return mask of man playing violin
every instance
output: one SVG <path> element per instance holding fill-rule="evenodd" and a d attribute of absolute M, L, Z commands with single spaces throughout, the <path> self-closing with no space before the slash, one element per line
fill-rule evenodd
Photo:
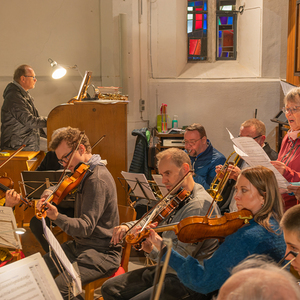
<path fill-rule="evenodd" d="M 167 218 L 158 225 L 162 225 L 179 222 L 185 218 L 191 216 L 202 216 L 206 214 L 211 204 L 212 200 L 210 196 L 200 184 L 195 183 L 192 176 L 187 176 L 179 187 L 172 190 L 176 185 L 191 169 L 191 164 L 188 154 L 181 150 L 176 148 L 170 148 L 160 152 L 157 156 L 157 165 L 159 173 L 162 175 L 162 181 L 170 192 L 175 195 L 181 188 L 191 193 Z M 150 266 L 120 275 L 110 279 L 104 283 L 101 290 L 104 300 L 113 299 L 149 299 L 153 288 L 153 281 L 155 273 L 155 266 Z M 209 257 L 215 250 L 218 246 L 217 240 L 213 239 L 194 244 L 190 243 L 181 243 L 173 231 L 169 231 L 162 234 L 163 238 L 171 238 L 173 243 L 173 249 L 185 256 L 190 255 L 194 257 L 201 263 L 203 259 Z M 187 288 L 181 283 L 174 270 L 169 268 L 167 272 L 162 293 L 162 299 L 198 299 L 199 294 Z M 113 236 L 111 240 L 112 244 L 116 245 L 124 237 L 128 230 L 135 222 L 130 222 L 114 228 Z M 158 249 L 147 239 L 142 244 L 142 249 L 148 257 L 157 262 L 159 253 Z M 217 206 L 217 213 L 213 213 L 213 217 L 220 212 Z M 155 227 L 157 224 L 150 224 L 150 227 Z M 143 220 L 138 224 L 143 226 Z"/>
<path fill-rule="evenodd" d="M 67 166 L 72 171 L 80 167 L 83 163 L 88 165 L 89 167 L 77 188 L 74 207 L 75 209 L 74 218 L 71 218 L 58 212 L 57 207 L 46 201 L 46 197 L 51 191 L 47 190 L 42 199 L 38 202 L 37 207 L 40 210 L 43 205 L 47 208 L 46 212 L 48 217 L 65 232 L 75 239 L 62 244 L 63 250 L 71 262 L 77 262 L 81 279 L 83 285 L 102 277 L 108 277 L 114 273 L 119 267 L 121 255 L 121 245 L 110 246 L 110 241 L 112 237 L 114 227 L 119 224 L 116 187 L 112 176 L 101 161 L 100 155 L 91 154 L 91 147 L 87 136 L 83 134 L 77 129 L 69 127 L 54 135 L 50 143 L 50 148 L 54 150 L 60 163 L 65 167 Z M 68 299 L 68 288 L 67 284 L 62 276 L 57 276 L 55 280 L 64 299 Z M 44 257 L 45 261 L 54 277 L 59 274 L 48 252 Z M 80 295 L 71 299 L 83 299 Z"/>

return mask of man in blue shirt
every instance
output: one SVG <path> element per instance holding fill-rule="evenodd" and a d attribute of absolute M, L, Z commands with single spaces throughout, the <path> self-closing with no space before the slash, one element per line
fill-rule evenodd
<path fill-rule="evenodd" d="M 191 160 L 191 163 L 195 173 L 194 180 L 197 183 L 201 184 L 206 190 L 209 189 L 211 183 L 216 175 L 215 168 L 218 165 L 223 165 L 226 160 L 225 156 L 213 147 L 210 141 L 207 139 L 206 132 L 203 126 L 197 123 L 194 123 L 186 128 L 184 136 L 185 148 Z"/>

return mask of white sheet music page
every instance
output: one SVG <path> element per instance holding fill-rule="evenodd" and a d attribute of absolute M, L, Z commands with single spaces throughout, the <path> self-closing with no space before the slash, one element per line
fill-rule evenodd
<path fill-rule="evenodd" d="M 18 299 L 27 300 L 61 300 L 63 299 L 53 278 L 45 262 L 40 253 L 35 254 L 0 268 L 0 300 L 14 300 Z"/>
<path fill-rule="evenodd" d="M 168 193 L 167 187 L 166 189 L 165 184 L 162 183 L 162 175 L 158 174 L 152 174 L 152 176 L 154 180 L 159 188 L 160 191 L 163 197 L 164 196 Z"/>
<path fill-rule="evenodd" d="M 239 156 L 244 160 L 251 166 L 253 167 L 261 165 L 270 169 L 273 171 L 277 180 L 279 187 L 286 189 L 289 184 L 288 182 L 278 171 L 270 162 L 270 160 L 268 156 L 263 149 L 253 138 L 247 137 L 242 137 L 234 138 L 228 129 L 229 134 L 231 139 L 234 144 L 234 149 Z"/>
<path fill-rule="evenodd" d="M 12 207 L 0 206 L 0 229 L 1 227 L 0 236 L 0 247 L 3 247 L 17 249 L 22 249 L 22 246 L 20 240 L 19 235 L 15 233 L 15 229 L 17 228 L 16 221 L 13 211 Z"/>
<path fill-rule="evenodd" d="M 82 292 L 82 286 L 80 277 L 67 257 L 59 243 L 51 231 L 47 226 L 43 217 L 42 221 L 44 233 L 45 237 L 60 261 L 74 280 L 76 284 L 76 288 L 72 291 L 75 296 Z"/>

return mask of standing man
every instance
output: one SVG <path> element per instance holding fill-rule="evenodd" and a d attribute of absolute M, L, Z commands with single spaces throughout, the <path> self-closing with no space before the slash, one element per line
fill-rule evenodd
<path fill-rule="evenodd" d="M 105 300 L 120 299 L 118 300 L 133 299 L 149 299 L 152 292 L 156 266 L 150 266 L 120 275 L 110 279 L 103 284 L 101 291 L 102 295 Z M 164 220 L 158 225 L 163 225 L 171 223 L 176 223 L 190 216 L 204 216 L 207 212 L 211 204 L 212 199 L 200 184 L 195 183 L 192 176 L 187 176 L 180 186 L 187 191 L 191 192 L 190 196 L 183 200 L 175 210 Z M 170 192 L 175 186 L 191 169 L 191 164 L 188 155 L 183 151 L 177 148 L 170 148 L 160 152 L 157 156 L 157 165 L 159 173 L 162 175 L 162 182 Z M 198 243 L 184 243 L 178 240 L 176 234 L 172 231 L 165 231 L 161 236 L 172 239 L 173 249 L 185 256 L 192 255 L 201 263 L 203 259 L 211 256 L 218 246 L 218 241 L 213 239 L 207 240 Z M 182 299 L 190 300 L 195 299 L 199 299 L 199 294 L 185 287 L 180 281 L 176 273 L 172 268 L 168 268 L 162 291 L 161 299 L 177 300 Z M 135 222 L 131 222 L 115 227 L 111 243 L 116 245 L 124 236 L 127 231 Z M 147 256 L 156 261 L 158 261 L 159 251 L 148 239 L 142 243 L 142 248 Z M 178 194 L 179 187 L 171 193 Z M 143 226 L 143 220 L 138 224 Z M 217 213 L 219 213 L 218 207 L 216 206 Z M 151 228 L 156 224 L 150 224 Z M 216 216 L 216 212 L 212 215 Z"/>
<path fill-rule="evenodd" d="M 28 91 L 34 88 L 37 80 L 33 69 L 28 65 L 20 65 L 15 71 L 13 81 L 6 86 L 3 94 L 4 100 L 1 111 L 1 149 L 8 149 L 15 150 L 19 149 L 23 144 L 27 146 L 22 150 L 32 151 L 47 150 L 46 134 L 42 128 L 47 127 L 47 117 L 40 117 L 38 112 L 34 105 L 34 101 Z"/>
<path fill-rule="evenodd" d="M 217 165 L 224 164 L 226 160 L 225 156 L 213 147 L 210 141 L 207 139 L 206 132 L 203 126 L 197 123 L 194 123 L 186 128 L 184 136 L 185 148 L 190 158 L 192 166 L 195 172 L 194 181 L 202 185 L 206 190 L 209 189 L 211 183 L 215 177 L 216 173 L 215 169 Z"/>
<path fill-rule="evenodd" d="M 100 155 L 92 155 L 91 148 L 88 138 L 85 134 L 74 128 L 69 127 L 58 132 L 52 139 L 50 143 L 50 148 L 55 151 L 58 160 L 64 168 L 67 166 L 73 172 L 80 164 L 84 163 L 90 166 L 77 188 L 74 207 L 74 219 L 58 212 L 57 207 L 47 202 L 47 216 L 66 233 L 75 239 L 61 245 L 66 255 L 72 263 L 77 262 L 83 286 L 99 278 L 111 276 L 119 267 L 122 247 L 119 245 L 111 246 L 110 241 L 112 237 L 114 227 L 119 224 L 119 216 L 118 211 L 116 186 L 113 178 L 104 164 L 100 162 L 101 158 Z M 68 286 L 63 276 L 57 276 L 58 272 L 48 252 L 44 257 L 46 263 L 53 276 L 64 299 L 68 299 Z M 39 210 L 49 192 L 46 192 L 41 200 L 36 204 Z M 80 295 L 70 299 L 82 299 Z M 81 142 L 79 138 L 83 135 Z"/>

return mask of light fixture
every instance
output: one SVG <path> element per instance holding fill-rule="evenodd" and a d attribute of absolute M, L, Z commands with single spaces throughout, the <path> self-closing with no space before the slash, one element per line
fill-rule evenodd
<path fill-rule="evenodd" d="M 26 229 L 22 228 L 17 228 L 9 230 L 1 231 L 1 233 L 14 232 L 19 235 L 21 235 L 25 233 L 26 231 Z"/>
<path fill-rule="evenodd" d="M 83 77 L 79 70 L 78 71 L 77 65 L 72 66 L 68 66 L 59 64 L 55 61 L 53 61 L 50 57 L 48 60 L 52 68 L 52 78 L 56 79 L 60 79 L 61 78 L 65 75 L 67 71 L 66 69 L 73 69 L 77 70 L 81 77 Z"/>

